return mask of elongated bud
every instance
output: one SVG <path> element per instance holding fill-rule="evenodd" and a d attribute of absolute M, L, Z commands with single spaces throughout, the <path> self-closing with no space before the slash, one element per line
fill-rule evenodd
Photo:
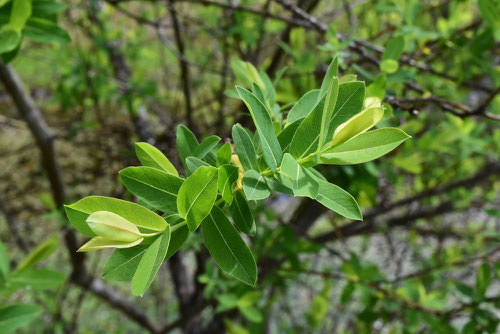
<path fill-rule="evenodd" d="M 132 223 L 120 216 L 114 213 L 106 211 L 96 211 L 89 216 L 86 221 L 90 229 L 98 236 L 108 240 L 125 242 L 126 243 L 134 242 L 143 237 L 138 228 Z"/>
<path fill-rule="evenodd" d="M 83 245 L 77 252 L 85 252 L 102 249 L 111 248 L 129 248 L 137 245 L 141 243 L 145 238 L 140 238 L 135 241 L 131 242 L 117 241 L 113 240 L 109 240 L 105 238 L 97 236 L 93 238 Z"/>

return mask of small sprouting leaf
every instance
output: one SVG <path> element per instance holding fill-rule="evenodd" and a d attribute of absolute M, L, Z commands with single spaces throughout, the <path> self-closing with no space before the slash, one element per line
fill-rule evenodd
<path fill-rule="evenodd" d="M 236 87 L 238 93 L 247 106 L 255 123 L 260 139 L 264 158 L 267 165 L 274 171 L 278 167 L 281 162 L 282 155 L 281 148 L 276 136 L 271 118 L 265 107 L 254 94 L 241 87 Z"/>
<path fill-rule="evenodd" d="M 230 205 L 233 200 L 232 188 L 232 184 L 238 179 L 239 174 L 238 167 L 231 165 L 227 164 L 219 167 L 218 172 L 218 188 L 221 195 L 225 202 L 226 202 Z"/>
<path fill-rule="evenodd" d="M 41 261 L 47 258 L 55 251 L 56 251 L 59 245 L 59 238 L 57 235 L 53 235 L 41 243 L 33 250 L 21 260 L 16 269 L 17 270 L 23 270 L 27 268 L 32 267 Z"/>
<path fill-rule="evenodd" d="M 334 77 L 336 77 L 338 73 L 338 56 L 335 56 L 331 63 L 330 64 L 326 74 L 325 75 L 321 85 L 317 99 L 319 101 L 330 89 L 332 85 L 331 83 Z"/>
<path fill-rule="evenodd" d="M 8 334 L 13 332 L 20 327 L 21 327 L 34 320 L 42 313 L 43 309 L 36 305 L 29 305 L 17 304 L 4 307 L 0 307 L 0 333 Z"/>
<path fill-rule="evenodd" d="M 297 101 L 288 114 L 287 119 L 287 128 L 291 124 L 298 120 L 306 117 L 313 109 L 317 102 L 319 90 L 315 89 L 317 90 L 312 90 L 306 93 Z"/>
<path fill-rule="evenodd" d="M 257 269 L 255 260 L 250 250 L 234 227 L 219 207 L 214 206 L 211 213 L 204 219 L 202 227 L 202 233 L 205 244 L 208 250 L 217 264 L 223 271 L 245 283 L 254 287 L 257 279 Z"/>
<path fill-rule="evenodd" d="M 106 211 L 96 211 L 87 217 L 87 223 L 91 230 L 98 236 L 110 240 L 128 242 L 133 242 L 143 237 L 144 236 L 135 225 L 122 217 L 114 213 Z"/>
<path fill-rule="evenodd" d="M 384 109 L 380 106 L 376 107 L 370 107 L 366 109 L 355 115 L 345 122 L 338 126 L 334 133 L 333 138 L 329 146 L 332 147 L 337 146 L 345 142 L 351 138 L 361 133 L 365 132 L 377 124 L 382 118 L 384 114 Z"/>
<path fill-rule="evenodd" d="M 321 116 L 321 124 L 319 136 L 318 141 L 318 145 L 317 154 L 319 155 L 327 139 L 328 132 L 331 119 L 333 115 L 334 110 L 338 96 L 338 92 L 339 88 L 338 78 L 332 78 L 330 81 L 330 85 L 326 93 L 325 100 Z"/>
<path fill-rule="evenodd" d="M 136 154 L 139 160 L 143 165 L 161 170 L 173 175 L 178 176 L 177 170 L 163 153 L 155 147 L 145 142 L 136 142 L 135 147 Z"/>
<path fill-rule="evenodd" d="M 242 181 L 245 194 L 248 200 L 260 200 L 269 197 L 270 191 L 267 185 L 263 176 L 258 172 L 254 170 L 249 170 L 243 175 L 243 179 Z"/>
<path fill-rule="evenodd" d="M 380 70 L 385 73 L 390 74 L 391 74 L 397 71 L 399 67 L 399 64 L 397 60 L 391 59 L 385 59 L 387 60 L 383 60 L 380 64 Z"/>
<path fill-rule="evenodd" d="M 77 250 L 79 252 L 85 252 L 104 249 L 111 248 L 130 248 L 140 244 L 145 238 L 141 238 L 137 240 L 132 242 L 128 242 L 111 240 L 98 236 L 91 239 Z"/>
<path fill-rule="evenodd" d="M 216 167 L 200 167 L 190 176 L 186 180 L 179 190 L 177 201 L 177 205 L 179 213 L 186 221 L 189 229 L 192 232 L 196 230 L 201 222 L 209 213 L 216 199 L 217 193 L 217 183 L 218 175 Z"/>
<path fill-rule="evenodd" d="M 208 137 L 200 143 L 192 153 L 193 156 L 197 158 L 202 159 L 218 144 L 221 138 L 215 135 L 213 135 Z"/>
<path fill-rule="evenodd" d="M 232 151 L 231 144 L 229 143 L 225 143 L 217 152 L 217 167 L 219 167 L 225 164 L 230 164 L 231 160 Z"/>
<path fill-rule="evenodd" d="M 199 144 L 195 136 L 187 127 L 183 125 L 179 125 L 177 129 L 177 141 L 176 143 L 179 155 L 184 166 L 186 166 L 186 158 L 193 155 L 193 151 L 197 148 Z"/>
<path fill-rule="evenodd" d="M 334 132 L 337 127 L 362 110 L 365 97 L 365 86 L 364 82 L 356 81 L 352 81 L 350 82 L 346 82 L 339 84 L 339 88 L 337 100 L 329 128 L 328 135 L 325 137 L 326 141 L 331 140 Z"/>
<path fill-rule="evenodd" d="M 28 288 L 32 290 L 48 290 L 56 288 L 62 284 L 66 280 L 66 276 L 62 273 L 56 271 L 43 268 L 39 269 L 29 268 L 21 271 L 16 271 L 10 274 L 7 282 L 8 286 L 15 288 Z"/>
<path fill-rule="evenodd" d="M 117 214 L 140 228 L 146 229 L 145 232 L 152 231 L 163 231 L 168 225 L 160 216 L 144 207 L 134 203 L 113 198 L 98 196 L 89 196 L 71 205 L 64 206 L 69 220 L 78 231 L 88 236 L 93 237 L 97 235 L 89 228 L 86 222 L 89 215 L 97 211 L 108 211 Z"/>
<path fill-rule="evenodd" d="M 283 158 L 281 169 L 281 173 L 290 179 L 291 184 L 284 184 L 291 187 L 293 191 L 295 196 L 299 196 L 308 197 L 314 199 L 318 196 L 319 185 L 315 176 L 306 168 L 297 163 L 297 162 L 290 154 L 286 153 Z"/>
<path fill-rule="evenodd" d="M 234 143 L 234 148 L 235 152 L 238 156 L 241 163 L 245 170 L 258 170 L 257 154 L 252 140 L 248 133 L 239 123 L 233 126 L 232 132 L 232 136 Z"/>
<path fill-rule="evenodd" d="M 382 62 L 386 60 L 393 60 L 397 62 L 400 58 L 404 50 L 405 46 L 405 40 L 403 36 L 399 36 L 394 38 L 389 41 L 381 58 Z"/>
<path fill-rule="evenodd" d="M 255 221 L 247 201 L 241 191 L 236 191 L 234 197 L 234 199 L 231 204 L 229 208 L 233 221 L 240 231 L 250 236 L 254 236 L 256 232 L 256 228 Z"/>
<path fill-rule="evenodd" d="M 161 265 L 165 259 L 169 245 L 171 233 L 169 225 L 166 230 L 152 243 L 148 247 L 145 251 L 138 265 L 135 273 L 132 279 L 131 288 L 133 294 L 137 296 L 142 296 L 148 288 L 156 275 Z"/>
<path fill-rule="evenodd" d="M 347 218 L 358 220 L 362 220 L 362 215 L 359 207 L 355 199 L 347 192 L 341 188 L 335 185 L 324 180 L 318 179 L 319 187 L 319 191 L 316 200 L 328 208 L 337 213 Z"/>
<path fill-rule="evenodd" d="M 106 279 L 118 281 L 129 281 L 132 279 L 140 260 L 148 246 L 143 245 L 139 245 L 131 248 L 116 249 L 106 263 L 103 269 L 103 277 Z"/>
<path fill-rule="evenodd" d="M 189 173 L 190 174 L 194 173 L 199 167 L 206 166 L 210 166 L 210 164 L 198 158 L 194 157 L 191 156 L 186 159 L 186 166 Z"/>
<path fill-rule="evenodd" d="M 320 160 L 322 164 L 344 165 L 364 163 L 378 158 L 393 150 L 399 145 L 410 137 L 404 131 L 394 128 L 384 128 L 362 133 L 344 143 L 330 149 L 323 151 Z"/>
<path fill-rule="evenodd" d="M 120 178 L 129 191 L 142 200 L 148 205 L 163 212 L 177 212 L 177 207 L 176 202 L 177 198 L 177 194 L 183 182 L 181 178 L 165 171 L 149 167 L 128 167 L 119 172 Z"/>

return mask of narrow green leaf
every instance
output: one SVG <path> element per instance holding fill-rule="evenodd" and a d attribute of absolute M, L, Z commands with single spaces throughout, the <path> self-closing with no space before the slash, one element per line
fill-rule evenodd
<path fill-rule="evenodd" d="M 278 136 L 278 140 L 282 149 L 282 152 L 285 153 L 289 152 L 291 142 L 292 142 L 293 137 L 301 123 L 302 123 L 303 119 L 300 119 L 288 125 L 280 132 Z"/>
<path fill-rule="evenodd" d="M 336 77 L 338 73 L 338 56 L 335 56 L 331 63 L 330 64 L 326 74 L 322 82 L 317 99 L 318 102 L 330 89 L 332 85 L 331 83 L 334 77 Z"/>
<path fill-rule="evenodd" d="M 70 42 L 71 38 L 67 32 L 52 21 L 47 19 L 35 17 L 31 17 L 27 22 L 23 30 L 23 35 L 32 40 L 36 42 L 43 43 L 55 43 L 63 45 Z"/>
<path fill-rule="evenodd" d="M 325 102 L 322 113 L 321 118 L 321 124 L 318 142 L 317 154 L 319 155 L 324 145 L 327 140 L 327 136 L 331 119 L 333 115 L 334 110 L 338 96 L 339 85 L 338 82 L 338 78 L 332 78 L 330 82 L 330 86 L 326 93 Z"/>
<path fill-rule="evenodd" d="M 239 230 L 248 235 L 254 236 L 256 232 L 256 228 L 255 221 L 247 201 L 241 191 L 237 191 L 233 200 L 229 208 L 234 224 L 238 227 Z"/>
<path fill-rule="evenodd" d="M 234 143 L 234 148 L 235 152 L 238 156 L 241 163 L 245 170 L 258 170 L 257 156 L 255 148 L 252 140 L 248 133 L 240 124 L 235 124 L 232 129 L 232 136 Z"/>
<path fill-rule="evenodd" d="M 18 304 L 4 307 L 0 307 L 0 333 L 8 334 L 13 332 L 19 328 L 33 321 L 41 314 L 43 310 L 41 307 L 34 305 L 28 305 Z"/>
<path fill-rule="evenodd" d="M 198 147 L 199 143 L 194 135 L 187 127 L 183 125 L 179 125 L 177 129 L 177 142 L 176 142 L 179 155 L 184 166 L 186 166 L 186 158 L 193 155 L 193 151 Z"/>
<path fill-rule="evenodd" d="M 482 263 L 478 269 L 476 277 L 476 288 L 479 295 L 483 298 L 484 298 L 488 287 L 492 279 L 491 270 L 490 265 L 487 263 Z"/>
<path fill-rule="evenodd" d="M 319 191 L 316 200 L 322 204 L 326 207 L 339 214 L 347 218 L 357 220 L 362 220 L 362 215 L 358 205 L 355 199 L 347 192 L 341 188 L 335 185 L 324 180 L 318 179 L 319 187 Z"/>
<path fill-rule="evenodd" d="M 186 160 L 186 166 L 189 173 L 190 174 L 194 173 L 199 167 L 206 166 L 210 166 L 210 164 L 198 158 L 194 157 L 188 157 Z"/>
<path fill-rule="evenodd" d="M 70 221 L 77 230 L 86 235 L 92 237 L 96 235 L 89 227 L 86 221 L 89 215 L 97 211 L 108 211 L 117 214 L 140 228 L 153 231 L 162 231 L 167 227 L 167 223 L 158 215 L 151 211 L 137 204 L 113 198 L 98 196 L 89 196 L 71 205 L 65 207 L 66 213 Z"/>
<path fill-rule="evenodd" d="M 397 36 L 389 41 L 387 45 L 381 58 L 382 62 L 386 60 L 393 60 L 397 62 L 400 58 L 403 52 L 404 52 L 405 44 L 405 40 L 403 36 Z"/>
<path fill-rule="evenodd" d="M 319 94 L 319 90 L 315 89 L 317 90 L 312 90 L 306 93 L 297 101 L 288 114 L 287 119 L 287 127 L 298 120 L 306 117 L 313 109 L 317 102 L 317 99 Z"/>
<path fill-rule="evenodd" d="M 202 233 L 205 244 L 209 252 L 219 267 L 225 272 L 246 284 L 254 287 L 257 279 L 257 269 L 255 260 L 250 250 L 239 234 L 219 207 L 214 206 L 211 213 L 203 220 Z"/>
<path fill-rule="evenodd" d="M 188 227 L 191 232 L 195 231 L 204 218 L 208 215 L 216 199 L 217 193 L 217 181 L 218 177 L 217 169 L 213 167 L 200 167 L 190 176 L 186 180 L 179 190 L 177 201 L 177 205 L 179 213 L 186 220 Z"/>
<path fill-rule="evenodd" d="M 66 276 L 60 272 L 43 268 L 41 269 L 30 268 L 20 271 L 16 271 L 10 274 L 7 281 L 7 285 L 14 288 L 25 288 L 33 290 L 48 290 L 56 288 L 62 284 L 66 280 Z"/>
<path fill-rule="evenodd" d="M 285 182 L 285 186 L 289 186 L 293 190 L 293 194 L 296 196 L 310 197 L 309 198 L 315 199 L 318 194 L 319 185 L 314 175 L 304 167 L 298 164 L 291 154 L 286 153 L 283 158 L 281 165 L 281 173 L 287 177 L 288 177 L 291 183 Z"/>
<path fill-rule="evenodd" d="M 377 124 L 382 118 L 384 114 L 384 109 L 380 106 L 376 106 L 365 109 L 359 113 L 355 115 L 345 122 L 338 126 L 334 133 L 333 138 L 329 146 L 332 147 L 337 146 L 343 143 L 357 135 L 365 132 Z"/>
<path fill-rule="evenodd" d="M 282 155 L 281 148 L 276 136 L 271 118 L 264 105 L 259 101 L 257 97 L 247 90 L 241 87 L 236 87 L 238 93 L 247 106 L 251 114 L 257 129 L 257 131 L 261 140 L 261 145 L 264 158 L 268 166 L 274 171 L 280 165 Z"/>
<path fill-rule="evenodd" d="M 258 172 L 254 170 L 249 170 L 243 175 L 243 179 L 242 181 L 245 194 L 248 200 L 259 200 L 267 198 L 270 194 L 270 190 L 265 182 L 264 177 Z"/>
<path fill-rule="evenodd" d="M 225 143 L 217 152 L 217 161 L 216 166 L 219 167 L 226 164 L 230 164 L 231 160 L 232 151 L 231 144 L 229 143 Z"/>
<path fill-rule="evenodd" d="M 98 236 L 91 239 L 77 250 L 79 252 L 85 252 L 104 249 L 111 248 L 130 248 L 140 244 L 145 238 L 141 238 L 137 240 L 132 242 L 120 241 L 111 240 Z"/>
<path fill-rule="evenodd" d="M 3 243 L 0 240 L 0 282 L 7 276 L 10 271 L 10 266 L 9 257 L 6 249 Z"/>
<path fill-rule="evenodd" d="M 161 265 L 165 259 L 169 245 L 171 233 L 169 225 L 166 230 L 148 247 L 141 258 L 135 273 L 132 279 L 131 286 L 132 293 L 137 296 L 142 296 L 148 288 L 156 275 Z"/>
<path fill-rule="evenodd" d="M 33 266 L 49 257 L 54 251 L 56 251 L 59 245 L 59 238 L 57 235 L 53 235 L 41 243 L 33 250 L 29 254 L 24 257 L 18 265 L 16 270 L 23 270 Z"/>
<path fill-rule="evenodd" d="M 219 167 L 218 172 L 218 188 L 221 195 L 225 202 L 226 202 L 230 205 L 233 200 L 232 187 L 233 183 L 238 179 L 239 174 L 238 167 L 232 165 L 226 164 Z"/>
<path fill-rule="evenodd" d="M 136 154 L 139 160 L 143 165 L 155 168 L 166 172 L 175 176 L 179 176 L 177 170 L 163 153 L 155 147 L 145 142 L 135 142 L 135 148 Z"/>
<path fill-rule="evenodd" d="M 196 148 L 192 153 L 193 156 L 197 158 L 202 159 L 218 144 L 221 138 L 215 135 L 212 135 L 203 140 Z"/>
<path fill-rule="evenodd" d="M 120 178 L 129 191 L 142 200 L 150 206 L 158 210 L 165 212 L 177 212 L 177 207 L 176 201 L 177 199 L 177 194 L 184 180 L 165 171 L 149 167 L 128 167 L 119 172 Z"/>
<path fill-rule="evenodd" d="M 365 86 L 364 82 L 356 81 L 352 81 L 339 84 L 339 90 L 337 100 L 331 121 L 326 141 L 331 140 L 334 132 L 337 127 L 362 110 L 365 97 Z"/>
<path fill-rule="evenodd" d="M 20 33 L 24 27 L 28 19 L 31 15 L 32 11 L 32 0 L 12 0 L 12 6 L 10 20 L 8 24 L 9 28 L 10 28 Z"/>
<path fill-rule="evenodd" d="M 411 137 L 404 132 L 395 128 L 384 128 L 363 133 L 358 135 L 344 143 L 330 149 L 323 151 L 321 157 L 320 161 L 325 164 L 341 165 L 356 164 L 367 162 L 378 158 L 386 154 L 391 151 L 407 139 Z"/>
<path fill-rule="evenodd" d="M 86 221 L 91 230 L 98 236 L 106 239 L 115 241 L 132 242 L 144 237 L 136 226 L 122 217 L 114 213 L 106 211 L 97 211 L 88 216 L 87 221 Z"/>
<path fill-rule="evenodd" d="M 106 263 L 103 269 L 103 277 L 106 279 L 118 281 L 128 281 L 132 280 L 133 276 L 136 271 L 139 262 L 147 248 L 147 246 L 141 245 L 136 246 L 136 247 L 120 249 L 116 249 Z"/>

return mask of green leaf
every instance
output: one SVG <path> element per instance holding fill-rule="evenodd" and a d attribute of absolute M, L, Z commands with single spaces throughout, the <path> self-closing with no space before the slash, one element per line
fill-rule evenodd
<path fill-rule="evenodd" d="M 193 155 L 193 151 L 198 147 L 198 141 L 194 135 L 187 127 L 183 125 L 179 125 L 177 129 L 177 139 L 176 143 L 179 155 L 184 166 L 186 166 L 186 158 Z"/>
<path fill-rule="evenodd" d="M 27 37 L 36 42 L 43 43 L 52 43 L 65 44 L 70 42 L 71 38 L 66 31 L 62 29 L 53 22 L 49 20 L 43 18 L 39 18 L 31 17 L 27 22 L 23 30 L 23 34 Z"/>
<path fill-rule="evenodd" d="M 325 102 L 322 113 L 321 118 L 321 124 L 318 142 L 318 146 L 317 153 L 319 157 L 322 148 L 327 140 L 328 131 L 330 122 L 333 115 L 334 110 L 338 96 L 338 89 L 339 85 L 338 82 L 338 78 L 332 78 L 330 82 L 330 86 L 326 93 Z"/>
<path fill-rule="evenodd" d="M 217 169 L 213 167 L 200 167 L 190 176 L 186 180 L 179 190 L 177 201 L 177 205 L 179 213 L 186 221 L 189 229 L 192 232 L 196 230 L 205 217 L 209 214 L 217 196 Z"/>
<path fill-rule="evenodd" d="M 482 263 L 478 269 L 476 277 L 476 288 L 479 295 L 483 298 L 484 298 L 488 287 L 492 279 L 491 270 L 490 265 L 487 263 Z"/>
<path fill-rule="evenodd" d="M 28 305 L 18 304 L 4 307 L 0 307 L 0 332 L 5 334 L 14 332 L 17 329 L 33 321 L 41 314 L 43 310 L 41 307 L 34 305 Z"/>
<path fill-rule="evenodd" d="M 158 210 L 169 213 L 177 211 L 177 195 L 180 188 L 184 181 L 180 178 L 170 173 L 150 167 L 129 167 L 119 171 L 120 179 L 129 191 L 150 206 Z"/>
<path fill-rule="evenodd" d="M 77 250 L 79 252 L 85 252 L 103 249 L 110 248 L 130 248 L 140 244 L 145 238 L 141 238 L 135 241 L 131 242 L 119 241 L 111 240 L 98 236 L 91 239 Z"/>
<path fill-rule="evenodd" d="M 286 126 L 279 134 L 277 138 L 278 138 L 278 142 L 279 142 L 282 149 L 282 152 L 285 153 L 289 152 L 290 145 L 295 134 L 303 119 L 300 119 Z"/>
<path fill-rule="evenodd" d="M 4 27 L 4 28 L 0 30 L 0 54 L 2 53 L 6 53 L 16 49 L 16 48 L 19 44 L 21 41 L 21 33 L 18 32 L 12 29 L 8 29 Z"/>
<path fill-rule="evenodd" d="M 235 124 L 232 129 L 232 136 L 234 143 L 234 149 L 241 163 L 245 170 L 259 170 L 257 160 L 257 156 L 253 142 L 247 131 L 239 124 Z"/>
<path fill-rule="evenodd" d="M 382 118 L 384 114 L 384 109 L 380 106 L 376 106 L 365 109 L 359 113 L 355 115 L 345 122 L 338 126 L 334 133 L 333 138 L 329 146 L 332 147 L 337 146 L 343 143 L 357 135 L 365 132 L 377 124 Z"/>
<path fill-rule="evenodd" d="M 385 73 L 390 74 L 394 73 L 398 70 L 399 66 L 399 64 L 397 60 L 389 59 L 385 59 L 387 60 L 383 60 L 380 64 L 380 70 Z"/>
<path fill-rule="evenodd" d="M 177 170 L 163 153 L 155 147 L 145 142 L 136 142 L 135 147 L 136 154 L 140 162 L 145 166 L 152 167 L 163 171 L 173 175 L 178 176 Z"/>
<path fill-rule="evenodd" d="M 261 144 L 263 155 L 267 165 L 274 171 L 280 165 L 282 155 L 281 148 L 276 136 L 271 118 L 264 105 L 249 91 L 241 87 L 236 87 L 238 93 L 247 106 L 251 114 L 257 129 L 257 131 L 261 140 Z"/>
<path fill-rule="evenodd" d="M 318 102 L 331 88 L 332 84 L 331 84 L 334 77 L 336 77 L 338 73 L 338 56 L 335 56 L 330 64 L 326 74 L 322 82 L 317 99 Z"/>
<path fill-rule="evenodd" d="M 66 276 L 60 272 L 47 269 L 41 269 L 30 268 L 20 271 L 16 271 L 10 274 L 7 282 L 8 286 L 16 288 L 27 288 L 33 290 L 47 290 L 56 288 L 62 284 L 66 280 Z"/>
<path fill-rule="evenodd" d="M 97 211 L 108 211 L 117 214 L 140 228 L 153 231 L 162 231 L 167 227 L 167 223 L 158 215 L 151 211 L 137 204 L 113 198 L 98 196 L 89 196 L 71 205 L 65 207 L 68 218 L 75 228 L 80 232 L 88 236 L 92 237 L 97 235 L 89 228 L 86 222 L 89 215 Z"/>
<path fill-rule="evenodd" d="M 330 149 L 323 151 L 320 159 L 321 163 L 327 164 L 340 165 L 357 164 L 367 162 L 378 158 L 386 154 L 394 149 L 399 145 L 410 137 L 404 131 L 394 128 L 384 128 L 363 133 L 351 139 L 344 143 Z"/>
<path fill-rule="evenodd" d="M 151 244 L 149 246 L 144 253 L 139 263 L 136 271 L 132 279 L 131 288 L 133 294 L 137 296 L 142 296 L 148 288 L 156 275 L 161 265 L 165 259 L 169 245 L 171 233 L 169 225 L 168 228 Z"/>
<path fill-rule="evenodd" d="M 298 120 L 306 117 L 313 109 L 317 102 L 319 90 L 315 89 L 317 90 L 312 90 L 306 93 L 297 101 L 288 114 L 287 119 L 287 127 Z"/>
<path fill-rule="evenodd" d="M 337 127 L 362 110 L 365 96 L 365 86 L 364 82 L 356 81 L 352 81 L 339 84 L 339 90 L 337 100 L 326 139 L 327 141 L 331 140 L 334 132 Z"/>
<path fill-rule="evenodd" d="M 202 159 L 218 144 L 221 138 L 215 135 L 212 135 L 203 140 L 196 148 L 192 153 L 193 156 L 197 158 Z"/>
<path fill-rule="evenodd" d="M 308 197 L 314 199 L 318 196 L 319 185 L 317 181 L 315 176 L 308 170 L 304 167 L 298 164 L 296 160 L 288 153 L 286 153 L 283 159 L 280 172 L 290 179 L 291 182 L 290 187 L 293 191 L 295 196 Z"/>
<path fill-rule="evenodd" d="M 238 227 L 239 230 L 248 235 L 254 236 L 256 232 L 256 228 L 255 221 L 247 201 L 241 191 L 236 191 L 234 197 L 234 199 L 229 208 L 234 224 Z"/>
<path fill-rule="evenodd" d="M 248 200 L 258 200 L 267 198 L 270 194 L 270 190 L 265 182 L 264 177 L 258 172 L 254 170 L 249 170 L 243 175 L 243 179 L 242 181 L 245 194 Z"/>
<path fill-rule="evenodd" d="M 265 86 L 260 77 L 259 73 L 253 64 L 239 60 L 232 60 L 231 65 L 232 69 L 237 79 L 246 87 L 251 87 L 253 82 L 257 83 L 260 87 L 265 87 Z"/>
<path fill-rule="evenodd" d="M 0 240 L 0 283 L 8 274 L 10 270 L 10 266 L 9 257 L 6 249 L 3 243 Z"/>
<path fill-rule="evenodd" d="M 214 206 L 211 213 L 203 220 L 202 233 L 205 244 L 209 252 L 219 267 L 225 272 L 246 284 L 254 287 L 257 279 L 257 269 L 255 260 L 250 250 L 234 227 L 219 207 Z"/>
<path fill-rule="evenodd" d="M 148 246 L 140 245 L 135 247 L 129 248 L 120 249 L 116 249 L 106 263 L 103 269 L 103 277 L 106 279 L 118 281 L 128 281 L 132 280 L 133 276 L 142 257 Z"/>
<path fill-rule="evenodd" d="M 53 235 L 41 243 L 33 250 L 27 255 L 21 261 L 18 265 L 16 270 L 22 270 L 33 266 L 47 258 L 55 251 L 56 251 L 59 245 L 59 238 L 57 235 Z"/>
<path fill-rule="evenodd" d="M 326 207 L 339 214 L 347 218 L 357 220 L 362 220 L 362 215 L 359 207 L 355 199 L 347 192 L 341 188 L 333 184 L 323 180 L 317 179 L 319 186 L 319 191 L 316 200 L 322 204 Z"/>
<path fill-rule="evenodd" d="M 478 6 L 480 10 L 481 15 L 487 23 L 495 33 L 495 36 L 498 38 L 496 31 L 494 31 L 498 29 L 499 21 L 499 15 L 500 15 L 498 7 L 490 0 L 478 0 Z"/>
<path fill-rule="evenodd" d="M 87 221 L 86 221 L 91 230 L 98 236 L 110 240 L 128 242 L 133 242 L 143 237 L 145 237 L 134 224 L 128 221 L 122 217 L 114 213 L 106 211 L 97 211 L 88 216 Z"/>
<path fill-rule="evenodd" d="M 230 164 L 231 160 L 232 151 L 231 144 L 229 143 L 225 143 L 217 152 L 217 162 L 216 166 L 219 167 L 226 164 Z"/>
<path fill-rule="evenodd" d="M 404 51 L 405 45 L 405 39 L 401 35 L 390 40 L 385 49 L 381 59 L 382 61 L 391 60 L 398 61 Z M 382 63 L 381 66 L 382 68 Z"/>
<path fill-rule="evenodd" d="M 239 174 L 238 167 L 231 165 L 227 164 L 219 167 L 218 172 L 218 188 L 221 195 L 225 202 L 226 202 L 230 205 L 233 200 L 232 188 L 232 184 L 238 179 Z"/>
<path fill-rule="evenodd" d="M 173 255 L 179 250 L 187 239 L 190 233 L 187 225 L 184 220 L 181 216 L 177 214 L 173 214 L 165 217 L 165 218 L 171 227 L 171 238 L 166 257 L 166 259 L 170 258 Z"/>
<path fill-rule="evenodd" d="M 206 166 L 210 166 L 210 164 L 198 158 L 194 157 L 188 157 L 186 160 L 186 167 L 190 174 L 194 173 L 199 167 Z"/>
<path fill-rule="evenodd" d="M 11 13 L 10 20 L 8 24 L 9 28 L 10 28 L 20 33 L 25 25 L 32 12 L 32 0 L 13 0 Z"/>
<path fill-rule="evenodd" d="M 239 307 L 239 309 L 243 316 L 249 320 L 250 321 L 256 323 L 261 323 L 263 320 L 263 316 L 261 312 L 256 308 L 252 306 L 247 306 L 245 307 Z"/>

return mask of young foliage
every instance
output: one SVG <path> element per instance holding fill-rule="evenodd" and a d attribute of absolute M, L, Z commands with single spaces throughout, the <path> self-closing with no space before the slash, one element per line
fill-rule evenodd
<path fill-rule="evenodd" d="M 204 243 L 215 262 L 225 272 L 251 287 L 256 284 L 257 274 L 256 260 L 237 230 L 253 237 L 257 232 L 257 225 L 249 205 L 250 201 L 265 200 L 274 191 L 289 195 L 312 198 L 347 219 L 362 220 L 362 215 L 357 202 L 348 192 L 329 182 L 313 167 L 319 164 L 356 164 L 372 160 L 389 152 L 410 137 L 402 130 L 391 128 L 371 130 L 381 119 L 385 111 L 378 97 L 371 96 L 365 100 L 365 84 L 352 78 L 337 78 L 338 59 L 334 58 L 320 88 L 306 93 L 288 112 L 288 116 L 285 120 L 275 99 L 276 93 L 270 79 L 263 72 L 259 72 L 249 63 L 234 61 L 232 65 L 238 79 L 250 90 L 237 86 L 235 92 L 245 103 L 255 124 L 255 134 L 238 124 L 234 125 L 232 131 L 233 147 L 230 143 L 220 144 L 220 138 L 214 135 L 199 141 L 187 127 L 180 125 L 177 130 L 177 148 L 188 177 L 181 176 L 167 158 L 157 149 L 146 143 L 136 143 L 137 156 L 144 166 L 126 168 L 120 172 L 120 178 L 129 191 L 149 207 L 116 199 L 92 196 L 66 207 L 68 217 L 73 225 L 82 233 L 93 238 L 80 249 L 86 251 L 110 247 L 117 248 L 104 267 L 103 276 L 110 280 L 131 281 L 132 292 L 136 295 L 143 295 L 153 280 L 162 262 L 174 254 L 200 225 Z M 256 309 L 246 307 L 247 317 L 257 319 Z M 150 209 L 162 212 L 162 217 Z"/>

